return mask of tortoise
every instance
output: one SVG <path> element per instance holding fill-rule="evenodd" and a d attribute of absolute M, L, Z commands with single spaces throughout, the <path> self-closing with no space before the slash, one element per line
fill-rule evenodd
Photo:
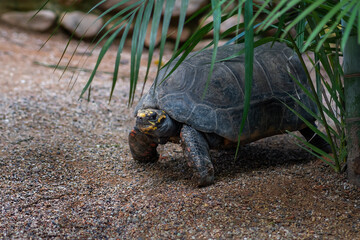
<path fill-rule="evenodd" d="M 143 96 L 136 107 L 134 113 L 136 120 L 135 126 L 129 134 L 129 145 L 134 160 L 141 162 L 155 162 L 160 157 L 156 149 L 159 144 L 164 144 L 169 141 L 180 142 L 188 164 L 194 171 L 193 178 L 199 187 L 210 185 L 214 182 L 214 169 L 209 153 L 209 149 L 222 149 L 231 148 L 237 145 L 239 130 L 243 112 L 244 103 L 244 54 L 228 60 L 221 61 L 244 48 L 243 44 L 234 44 L 218 48 L 217 57 L 210 81 L 208 77 L 212 55 L 212 49 L 190 53 L 187 57 L 169 77 L 165 78 L 179 59 L 175 59 L 168 68 L 162 68 L 148 93 Z M 298 58 L 289 47 L 282 43 L 275 42 L 262 45 L 254 49 L 254 57 L 252 91 L 249 110 L 245 125 L 240 138 L 240 144 L 246 144 L 267 137 L 291 131 L 299 130 L 305 139 L 324 151 L 329 152 L 330 147 L 326 141 L 316 134 L 295 114 L 288 107 L 292 108 L 311 123 L 315 124 L 315 118 L 302 108 L 291 96 L 298 98 L 300 102 L 316 113 L 316 106 L 294 81 L 293 77 L 299 80 L 303 85 L 308 87 L 305 72 Z M 207 90 L 204 95 L 204 89 L 208 83 Z"/>

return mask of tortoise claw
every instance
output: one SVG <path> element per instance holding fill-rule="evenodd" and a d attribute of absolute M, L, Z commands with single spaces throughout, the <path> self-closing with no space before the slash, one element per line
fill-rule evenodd
<path fill-rule="evenodd" d="M 214 177 L 213 173 L 212 175 L 207 174 L 207 171 L 206 174 L 204 176 L 198 177 L 197 184 L 198 187 L 205 187 L 213 184 L 214 182 Z"/>

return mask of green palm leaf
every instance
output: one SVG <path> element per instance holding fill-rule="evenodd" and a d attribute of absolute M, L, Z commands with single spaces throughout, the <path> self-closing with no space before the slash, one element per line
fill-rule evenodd
<path fill-rule="evenodd" d="M 253 70 L 254 48 L 254 32 L 253 27 L 251 23 L 253 15 L 253 5 L 251 0 L 247 0 L 245 3 L 245 19 L 244 17 L 245 25 L 245 89 L 244 104 L 244 108 L 241 121 L 239 133 L 237 150 L 235 155 L 237 156 L 240 144 L 241 134 L 246 122 L 249 109 L 250 105 L 251 92 L 252 84 Z"/>

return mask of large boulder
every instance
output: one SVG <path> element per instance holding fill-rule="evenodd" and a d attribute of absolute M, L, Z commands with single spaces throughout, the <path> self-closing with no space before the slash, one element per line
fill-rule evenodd
<path fill-rule="evenodd" d="M 68 31 L 75 34 L 74 35 L 75 37 L 80 38 L 82 37 L 86 39 L 91 38 L 96 36 L 102 27 L 104 23 L 103 20 L 96 15 L 94 14 L 87 14 L 80 11 L 75 11 L 73 12 L 65 13 L 62 17 L 61 26 Z"/>
<path fill-rule="evenodd" d="M 55 24 L 57 16 L 56 15 L 53 11 L 49 10 L 43 10 L 37 13 L 37 11 L 19 12 L 15 11 L 11 12 L 7 12 L 1 15 L 0 19 L 5 22 L 14 26 L 16 26 L 30 30 L 43 32 L 48 30 Z"/>

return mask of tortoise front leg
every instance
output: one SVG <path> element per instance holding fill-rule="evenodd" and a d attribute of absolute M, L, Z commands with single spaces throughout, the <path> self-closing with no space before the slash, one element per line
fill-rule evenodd
<path fill-rule="evenodd" d="M 141 132 L 136 129 L 133 129 L 129 134 L 129 144 L 132 156 L 133 156 L 134 160 L 145 163 L 150 162 L 154 162 L 158 160 L 159 156 L 156 149 L 158 145 L 157 141 L 152 138 L 152 137 L 145 134 Z"/>
<path fill-rule="evenodd" d="M 193 128 L 187 125 L 183 125 L 180 135 L 181 139 L 181 143 L 184 153 L 185 157 L 188 162 L 189 166 L 194 169 L 194 178 L 196 179 L 198 187 L 203 187 L 212 184 L 214 181 L 214 170 L 213 165 L 210 158 L 209 149 L 208 143 L 202 134 Z"/>

